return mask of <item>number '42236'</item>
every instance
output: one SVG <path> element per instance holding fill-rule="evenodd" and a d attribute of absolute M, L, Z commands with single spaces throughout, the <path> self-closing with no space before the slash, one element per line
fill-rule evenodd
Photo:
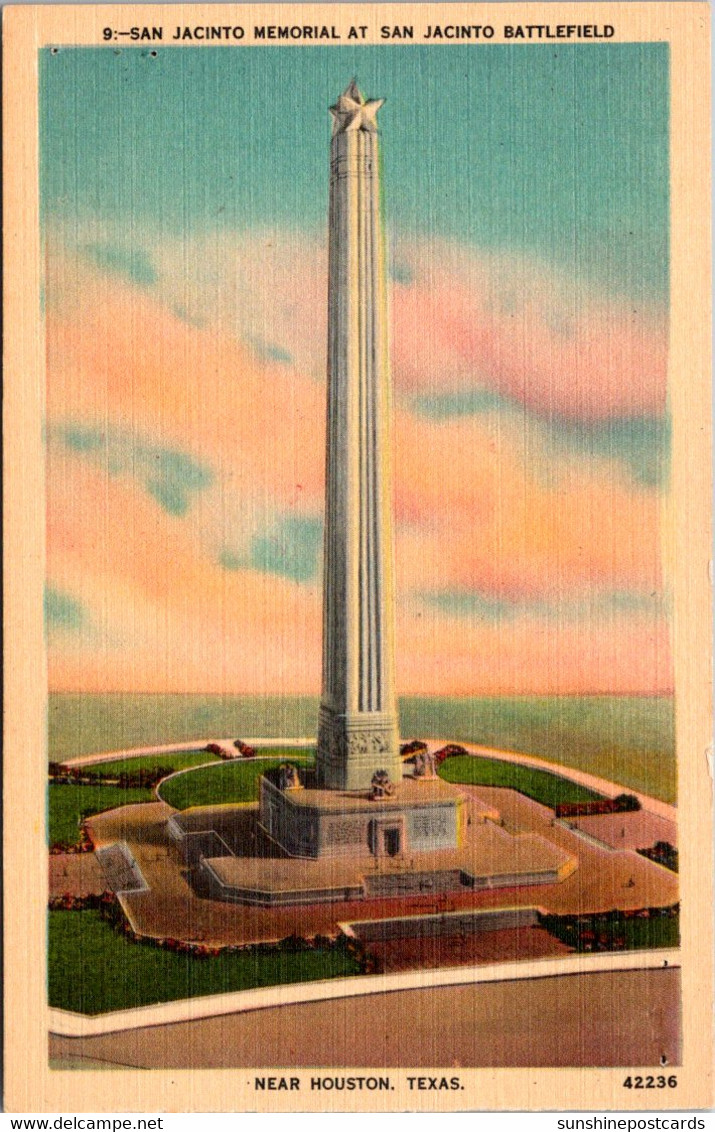
<path fill-rule="evenodd" d="M 640 1089 L 645 1088 L 649 1089 L 656 1088 L 676 1088 L 678 1083 L 677 1076 L 673 1075 L 667 1077 L 663 1075 L 656 1076 L 627 1076 L 623 1083 L 623 1087 Z"/>

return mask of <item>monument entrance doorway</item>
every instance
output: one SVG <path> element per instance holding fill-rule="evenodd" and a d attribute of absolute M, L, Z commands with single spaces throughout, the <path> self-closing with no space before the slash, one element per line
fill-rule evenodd
<path fill-rule="evenodd" d="M 384 841 L 384 851 L 389 856 L 398 856 L 401 847 L 400 830 L 398 827 L 391 827 L 383 831 Z"/>
<path fill-rule="evenodd" d="M 396 857 L 402 852 L 404 844 L 404 823 L 401 818 L 391 815 L 386 817 L 373 819 L 370 824 L 369 837 L 370 848 L 373 855 L 377 857 L 391 856 Z"/>

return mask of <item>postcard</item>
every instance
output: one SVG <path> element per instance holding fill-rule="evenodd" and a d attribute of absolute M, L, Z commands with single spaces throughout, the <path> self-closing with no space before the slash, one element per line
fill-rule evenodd
<path fill-rule="evenodd" d="M 11 6 L 4 8 L 6 727 L 5 801 L 6 1091 L 10 1111 L 685 1110 L 712 1104 L 710 517 L 709 9 L 704 3 L 271 4 Z"/>

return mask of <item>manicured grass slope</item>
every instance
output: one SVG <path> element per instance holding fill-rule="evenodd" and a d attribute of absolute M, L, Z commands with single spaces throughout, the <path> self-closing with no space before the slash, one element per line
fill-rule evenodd
<path fill-rule="evenodd" d="M 73 844 L 79 840 L 79 827 L 82 816 L 86 814 L 93 814 L 131 803 L 155 800 L 155 796 L 150 788 L 138 788 L 122 789 L 115 786 L 67 785 L 50 783 L 48 791 L 48 837 L 50 844 L 62 843 Z"/>
<path fill-rule="evenodd" d="M 174 808 L 179 810 L 194 806 L 251 802 L 258 800 L 258 778 L 268 770 L 280 765 L 281 759 L 273 757 L 238 762 L 224 762 L 191 772 L 166 781 L 159 788 L 160 797 Z M 290 759 L 302 766 L 306 760 L 300 752 L 290 751 Z"/>
<path fill-rule="evenodd" d="M 516 789 L 542 803 L 550 806 L 564 801 L 574 802 L 592 800 L 601 797 L 597 793 L 549 773 L 481 757 L 459 756 L 445 760 L 440 769 L 440 775 L 449 782 L 479 785 L 500 786 Z M 159 789 L 162 799 L 178 810 L 193 806 L 256 801 L 258 796 L 258 778 L 268 769 L 279 765 L 280 760 L 264 758 L 245 762 L 222 763 L 200 769 L 165 782 Z M 285 754 L 300 764 L 302 760 L 299 752 L 286 750 Z"/>
<path fill-rule="evenodd" d="M 194 958 L 174 954 L 151 945 L 131 942 L 116 932 L 94 911 L 49 913 L 49 1006 L 89 1014 L 96 1014 L 195 996 L 223 993 L 256 987 L 316 980 L 358 974 L 360 970 L 354 958 L 338 950 L 315 950 L 273 953 L 246 952 L 209 958 Z"/>
<path fill-rule="evenodd" d="M 129 758 L 91 764 L 81 768 L 83 774 L 92 777 L 102 775 L 118 775 L 122 773 L 135 773 L 141 770 L 152 770 L 158 767 L 166 768 L 170 772 L 219 760 L 218 757 L 203 750 L 198 750 L 185 752 L 181 751 Z"/>
<path fill-rule="evenodd" d="M 625 921 L 622 930 L 628 948 L 677 948 L 680 942 L 678 918 L 656 918 L 654 919 L 636 919 Z"/>
<path fill-rule="evenodd" d="M 605 696 L 406 698 L 400 700 L 401 733 L 405 738 L 430 737 L 473 742 L 506 750 L 534 754 L 556 763 L 581 769 L 670 802 L 675 801 L 674 706 L 672 697 Z M 197 695 L 77 694 L 51 694 L 49 705 L 49 758 L 60 759 L 93 752 L 219 736 L 306 736 L 315 735 L 318 701 L 313 697 L 228 697 Z"/>
<path fill-rule="evenodd" d="M 149 756 L 91 765 L 82 770 L 91 777 L 93 773 L 116 774 L 154 768 L 160 765 L 171 771 L 209 763 L 217 773 L 204 778 L 201 771 L 195 776 L 183 776 L 167 786 L 169 804 L 182 808 L 192 805 L 256 800 L 258 790 L 257 779 L 269 767 L 277 766 L 286 757 L 299 762 L 305 759 L 304 753 L 289 748 L 272 750 L 270 758 L 228 763 L 205 752 L 176 752 L 161 756 Z M 51 783 L 49 787 L 49 842 L 74 844 L 78 840 L 81 817 L 135 802 L 151 802 L 157 799 L 151 787 L 125 789 L 98 782 L 96 786 Z M 188 797 L 181 806 L 173 801 L 174 796 L 180 801 Z M 194 801 L 195 796 L 206 800 Z"/>
<path fill-rule="evenodd" d="M 512 788 L 549 807 L 561 802 L 578 802 L 596 800 L 602 796 L 593 791 L 547 772 L 487 758 L 467 756 L 456 756 L 445 760 L 439 770 L 440 776 L 449 782 L 457 784 L 481 785 Z"/>

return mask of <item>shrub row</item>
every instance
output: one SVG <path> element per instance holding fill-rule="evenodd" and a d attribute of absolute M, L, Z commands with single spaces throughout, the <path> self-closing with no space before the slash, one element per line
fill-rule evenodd
<path fill-rule="evenodd" d="M 436 767 L 440 766 L 447 758 L 464 756 L 468 755 L 467 750 L 461 745 L 452 743 L 445 746 L 434 753 L 434 761 Z"/>
<path fill-rule="evenodd" d="M 400 754 L 403 759 L 415 754 L 423 752 L 428 750 L 428 745 L 424 741 L 418 740 L 414 740 L 403 743 L 400 747 Z"/>
<path fill-rule="evenodd" d="M 658 841 L 654 846 L 646 848 L 641 848 L 637 850 L 639 854 L 675 872 L 679 872 L 679 857 L 677 848 L 665 841 Z"/>
<path fill-rule="evenodd" d="M 462 745 L 452 743 L 445 746 L 434 753 L 435 766 L 439 766 L 446 759 L 452 757 L 465 756 L 469 753 Z M 403 759 L 407 759 L 411 756 L 428 751 L 428 744 L 423 741 L 415 739 L 404 743 L 400 747 L 400 754 Z"/>
<path fill-rule="evenodd" d="M 604 799 L 581 802 L 559 803 L 554 806 L 554 812 L 557 818 L 565 818 L 600 815 L 618 813 L 633 812 L 641 809 L 640 800 L 634 795 L 622 794 L 612 799 Z"/>
<path fill-rule="evenodd" d="M 211 742 L 207 744 L 206 749 L 207 752 L 215 755 L 224 760 L 231 760 L 239 758 L 255 758 L 257 753 L 256 749 L 239 739 L 233 740 L 233 747 L 228 747 L 216 742 Z"/>
<path fill-rule="evenodd" d="M 159 765 L 134 771 L 111 772 L 93 771 L 90 775 L 83 767 L 66 767 L 59 763 L 49 762 L 49 782 L 68 785 L 95 785 L 103 783 L 117 786 L 121 788 L 152 788 L 164 778 L 173 773 L 173 768 Z"/>

